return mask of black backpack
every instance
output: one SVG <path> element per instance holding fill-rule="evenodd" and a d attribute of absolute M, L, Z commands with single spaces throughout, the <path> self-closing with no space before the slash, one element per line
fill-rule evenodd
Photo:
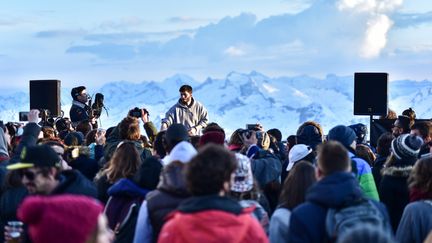
<path fill-rule="evenodd" d="M 128 243 L 133 242 L 134 237 L 135 233 L 135 229 L 141 204 L 142 204 L 144 198 L 138 197 L 132 198 L 111 196 L 108 201 L 105 208 L 105 214 L 107 215 L 109 223 L 113 226 L 114 236 L 114 243 Z"/>
<path fill-rule="evenodd" d="M 331 242 L 335 242 L 338 236 L 350 230 L 360 223 L 363 224 L 370 224 L 374 228 L 380 228 L 387 232 L 389 228 L 388 223 L 382 212 L 369 200 L 363 199 L 358 202 L 345 207 L 340 208 L 336 209 L 330 207 L 327 212 L 325 224 L 327 236 L 328 236 Z"/>

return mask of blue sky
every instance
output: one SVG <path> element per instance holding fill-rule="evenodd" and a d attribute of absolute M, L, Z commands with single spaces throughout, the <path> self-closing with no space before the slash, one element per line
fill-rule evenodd
<path fill-rule="evenodd" d="M 2 87 L 28 87 L 29 79 L 61 79 L 63 86 L 85 85 L 97 87 L 106 82 L 121 80 L 137 82 L 145 80 L 161 80 L 177 73 L 187 74 L 198 80 L 204 80 L 207 76 L 221 78 L 232 71 L 247 72 L 255 70 L 270 76 L 288 76 L 305 74 L 320 77 L 329 73 L 348 75 L 358 71 L 389 71 L 391 79 L 432 79 L 432 2 L 428 0 L 222 0 L 215 1 L 169 0 L 154 1 L 140 0 L 110 0 L 42 1 L 22 0 L 18 1 L 1 1 L 0 6 L 0 79 Z"/>

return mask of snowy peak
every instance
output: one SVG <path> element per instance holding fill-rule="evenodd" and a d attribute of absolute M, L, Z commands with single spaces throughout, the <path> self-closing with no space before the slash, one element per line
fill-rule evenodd
<path fill-rule="evenodd" d="M 195 99 L 204 104 L 208 111 L 210 122 L 217 122 L 229 133 L 246 124 L 259 122 L 264 125 L 265 129 L 278 128 L 283 132 L 284 137 L 295 133 L 299 125 L 305 121 L 312 120 L 320 122 L 326 131 L 339 124 L 349 125 L 357 122 L 368 123 L 368 116 L 353 116 L 353 76 L 338 76 L 331 73 L 322 79 L 307 76 L 283 77 L 272 78 L 255 71 L 248 73 L 231 72 L 223 79 L 208 77 L 204 82 L 199 82 L 184 74 L 178 74 L 161 81 L 144 81 L 140 83 L 134 83 L 123 81 L 108 83 L 97 90 L 88 90 L 89 94 L 103 93 L 105 97 L 105 104 L 109 111 L 109 117 L 104 113 L 102 117 L 102 123 L 105 128 L 116 124 L 134 107 L 146 107 L 151 114 L 150 118 L 158 127 L 167 110 L 176 103 L 179 97 L 178 88 L 185 83 L 193 86 Z M 408 107 L 413 107 L 419 118 L 427 118 L 432 117 L 432 86 L 430 81 L 421 81 L 402 80 L 389 83 L 389 107 L 393 109 L 399 114 Z M 27 111 L 29 106 L 28 92 L 22 92 L 10 94 L 4 91 L 0 97 L 0 119 L 7 121 L 17 121 L 19 111 Z M 62 88 L 62 108 L 67 116 L 72 101 L 70 97 L 70 89 Z"/>

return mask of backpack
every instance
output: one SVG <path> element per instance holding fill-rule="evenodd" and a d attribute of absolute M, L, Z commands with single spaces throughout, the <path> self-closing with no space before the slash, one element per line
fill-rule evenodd
<path fill-rule="evenodd" d="M 133 242 L 134 237 L 135 233 L 135 229 L 141 204 L 142 204 L 143 198 L 139 197 L 121 197 L 111 196 L 108 201 L 105 208 L 105 214 L 107 215 L 109 226 L 113 229 L 115 237 L 114 239 L 114 243 Z"/>
<path fill-rule="evenodd" d="M 345 207 L 334 209 L 336 208 L 330 208 L 328 209 L 325 221 L 326 233 L 332 243 L 338 238 L 338 236 L 348 231 L 353 228 L 360 223 L 363 224 L 369 224 L 375 228 L 380 228 L 387 232 L 388 228 L 388 223 L 386 221 L 384 216 L 377 206 L 373 204 L 370 200 L 362 199 L 362 200 L 354 204 Z"/>

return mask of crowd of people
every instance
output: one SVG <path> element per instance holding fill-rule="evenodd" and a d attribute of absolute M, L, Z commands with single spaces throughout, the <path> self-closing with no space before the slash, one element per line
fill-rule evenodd
<path fill-rule="evenodd" d="M 192 87 L 185 85 L 179 88 L 180 100 L 168 111 L 159 131 L 149 119 L 147 109 L 132 108 L 116 126 L 105 129 L 99 127 L 87 104 L 88 97 L 85 86 L 75 87 L 71 93 L 74 101 L 69 118 L 58 119 L 51 127 L 40 123 L 39 110 L 30 110 L 27 124 L 12 123 L 0 124 L 0 227 L 5 231 L 0 237 L 0 242 L 71 242 L 75 243 L 136 242 L 348 242 L 432 242 L 432 123 L 428 121 L 416 121 L 415 112 L 410 108 L 396 118 L 391 131 L 380 135 L 375 148 L 367 140 L 367 127 L 363 124 L 348 124 L 335 126 L 325 135 L 321 124 L 315 121 L 307 121 L 298 128 L 296 133 L 283 140 L 281 130 L 274 128 L 266 130 L 259 123 L 247 129 L 238 129 L 228 136 L 220 124 L 209 122 L 206 108 L 192 97 Z M 141 134 L 142 125 L 146 134 Z"/>

